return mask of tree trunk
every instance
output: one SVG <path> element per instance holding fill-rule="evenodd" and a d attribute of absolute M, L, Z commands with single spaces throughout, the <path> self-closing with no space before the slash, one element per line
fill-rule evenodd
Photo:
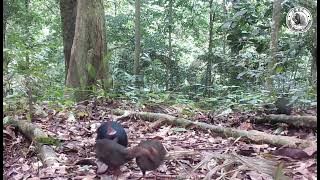
<path fill-rule="evenodd" d="M 172 39 L 171 35 L 172 31 L 172 26 L 173 22 L 172 13 L 173 0 L 169 0 L 169 27 L 168 25 L 169 31 L 169 57 L 167 64 L 169 64 L 169 62 L 172 62 Z M 173 76 L 174 74 L 172 69 L 170 74 L 170 66 L 168 66 L 168 68 L 166 70 L 167 74 L 167 78 L 169 78 L 169 81 L 167 81 L 166 85 L 166 89 L 167 91 L 170 87 L 170 83 L 171 85 L 175 84 L 173 82 Z"/>
<path fill-rule="evenodd" d="M 270 46 L 271 52 L 271 60 L 268 64 L 268 67 L 269 75 L 266 80 L 267 86 L 267 87 L 270 91 L 270 93 L 273 89 L 273 79 L 272 77 L 275 73 L 275 69 L 274 67 L 277 62 L 277 56 L 276 58 L 277 52 L 278 40 L 278 36 L 280 25 L 281 6 L 281 0 L 274 0 L 273 5 L 272 23 L 271 26 L 271 42 Z"/>
<path fill-rule="evenodd" d="M 223 54 L 225 57 L 226 53 L 226 47 L 227 35 L 225 30 L 223 33 Z M 224 19 L 225 23 L 227 19 L 227 10 L 226 5 L 227 7 L 226 0 L 223 0 L 223 5 L 224 15 Z"/>
<path fill-rule="evenodd" d="M 4 9 L 3 16 L 3 49 L 7 48 L 6 47 L 6 29 L 8 17 L 9 17 L 8 4 L 7 0 L 4 0 L 3 3 L 3 11 Z M 4 75 L 7 74 L 8 70 L 8 64 L 9 62 L 6 55 L 6 51 L 4 51 L 3 54 L 3 71 Z"/>
<path fill-rule="evenodd" d="M 212 43 L 213 35 L 213 23 L 215 14 L 214 13 L 212 8 L 213 0 L 210 0 L 210 4 L 209 6 L 210 10 L 209 21 L 209 41 L 208 54 L 207 61 L 206 78 L 206 84 L 205 95 L 209 97 L 211 96 L 211 92 L 210 92 L 209 88 L 212 84 L 211 80 L 212 76 L 212 55 L 213 41 Z"/>
<path fill-rule="evenodd" d="M 85 0 L 77 0 L 77 12 L 75 29 L 75 33 L 71 50 L 66 86 L 70 88 L 77 88 L 74 92 L 74 98 L 78 101 L 80 101 L 88 98 L 93 87 L 97 81 L 99 77 L 100 72 L 105 68 L 103 56 L 105 51 L 105 40 L 104 13 L 103 4 L 101 0 L 93 0 L 89 1 Z M 107 79 L 105 73 L 103 79 Z"/>
<path fill-rule="evenodd" d="M 75 27 L 77 11 L 77 0 L 60 0 L 60 10 L 62 26 L 62 32 L 64 49 L 65 65 L 65 84 L 66 82 L 69 67 L 71 51 L 75 31 Z"/>
<path fill-rule="evenodd" d="M 32 80 L 30 76 L 30 72 L 27 72 L 25 75 L 25 86 L 28 99 L 28 104 L 29 114 L 26 116 L 29 116 L 29 120 L 32 120 L 33 118 L 33 99 L 32 95 L 33 95 L 32 87 L 33 89 Z M 30 37 L 29 25 L 29 21 L 31 21 L 31 19 L 25 19 L 24 25 L 25 27 L 25 40 L 26 50 L 27 50 L 25 55 L 26 67 L 30 67 L 30 57 L 29 52 L 31 52 L 32 51 L 30 47 L 32 47 L 31 41 L 29 37 Z M 29 5 L 30 1 L 29 0 L 25 0 L 26 15 L 28 12 L 29 14 Z"/>
<path fill-rule="evenodd" d="M 134 62 L 134 66 L 135 84 L 137 88 L 139 88 L 141 87 L 141 83 L 143 80 L 140 76 L 140 50 L 141 52 L 140 41 L 141 37 L 140 30 L 140 0 L 135 0 L 135 47 Z"/>
<path fill-rule="evenodd" d="M 114 15 L 117 16 L 117 1 L 114 1 Z"/>
<path fill-rule="evenodd" d="M 316 46 L 313 50 L 313 54 L 312 52 L 313 55 L 311 67 L 311 76 L 312 81 L 311 83 L 315 91 L 317 91 L 317 48 Z"/>
<path fill-rule="evenodd" d="M 313 24 L 314 28 L 314 38 L 312 53 L 311 71 L 311 84 L 315 90 L 316 92 L 317 88 L 317 81 L 316 83 L 317 79 L 317 17 L 315 12 L 314 15 L 315 13 L 313 20 L 314 26 Z"/>

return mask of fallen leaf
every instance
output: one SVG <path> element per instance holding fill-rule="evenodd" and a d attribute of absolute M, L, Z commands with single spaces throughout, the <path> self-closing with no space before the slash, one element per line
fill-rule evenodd
<path fill-rule="evenodd" d="M 97 174 L 101 174 L 107 171 L 108 167 L 108 166 L 100 161 L 97 161 Z"/>
<path fill-rule="evenodd" d="M 185 132 L 188 131 L 184 128 L 172 128 L 171 130 L 175 132 Z"/>
<path fill-rule="evenodd" d="M 67 120 L 69 122 L 75 122 L 76 120 L 75 115 L 74 117 L 73 113 L 70 112 Z"/>
<path fill-rule="evenodd" d="M 39 162 L 32 163 L 32 167 L 35 171 L 36 170 L 43 166 L 43 165 L 41 161 L 37 161 Z"/>
<path fill-rule="evenodd" d="M 267 180 L 273 180 L 273 178 L 271 176 L 264 173 L 259 173 L 256 171 L 250 171 L 247 173 L 245 174 L 249 174 L 252 180 L 256 180 L 256 178 L 258 179 Z M 253 177 L 257 177 L 255 178 Z"/>
<path fill-rule="evenodd" d="M 18 180 L 23 179 L 23 177 L 24 175 L 20 173 L 19 173 L 15 175 L 14 174 L 13 179 L 17 179 Z"/>
<path fill-rule="evenodd" d="M 79 179 L 84 180 L 90 180 L 95 179 L 96 175 L 89 175 L 85 176 L 77 176 L 73 178 L 77 180 Z"/>
<path fill-rule="evenodd" d="M 212 143 L 216 142 L 216 139 L 212 137 L 209 137 L 208 140 L 208 142 Z"/>
<path fill-rule="evenodd" d="M 253 128 L 252 124 L 247 122 L 243 122 L 242 124 L 241 122 L 239 129 L 242 130 L 252 130 Z"/>
<path fill-rule="evenodd" d="M 30 168 L 30 166 L 26 164 L 23 164 L 22 167 L 22 171 L 28 171 Z"/>
<path fill-rule="evenodd" d="M 158 169 L 160 172 L 166 172 L 168 169 L 166 165 L 165 164 L 161 164 Z"/>
<path fill-rule="evenodd" d="M 311 146 L 306 148 L 302 151 L 306 152 L 309 156 L 311 156 L 315 153 L 317 152 L 317 146 Z"/>
<path fill-rule="evenodd" d="M 40 178 L 38 177 L 30 177 L 32 178 L 28 178 L 28 180 L 40 180 Z"/>

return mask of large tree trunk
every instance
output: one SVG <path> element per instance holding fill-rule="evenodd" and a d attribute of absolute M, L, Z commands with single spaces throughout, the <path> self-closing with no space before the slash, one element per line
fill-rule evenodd
<path fill-rule="evenodd" d="M 134 66 L 135 84 L 137 88 L 139 88 L 141 87 L 143 79 L 140 76 L 140 53 L 141 49 L 140 44 L 141 35 L 140 30 L 140 0 L 135 0 L 135 45 L 134 62 Z"/>
<path fill-rule="evenodd" d="M 67 77 L 70 60 L 71 50 L 72 47 L 75 30 L 76 17 L 77 13 L 77 0 L 60 0 L 60 8 L 62 27 L 63 43 L 64 47 L 65 67 L 65 84 Z"/>
<path fill-rule="evenodd" d="M 80 101 L 88 98 L 93 87 L 97 81 L 100 72 L 105 70 L 105 65 L 103 62 L 103 57 L 105 50 L 105 46 L 104 13 L 103 4 L 101 0 L 77 0 L 77 12 L 75 29 L 75 33 L 72 46 L 68 71 L 66 86 L 70 88 L 78 88 L 74 92 L 74 96 L 77 101 Z M 105 73 L 103 78 L 103 79 L 107 79 Z"/>
<path fill-rule="evenodd" d="M 267 86 L 267 87 L 271 92 L 273 89 L 273 79 L 271 78 L 275 73 L 275 69 L 274 67 L 277 62 L 277 58 L 276 56 L 277 52 L 278 40 L 278 36 L 280 25 L 281 6 L 281 0 L 274 0 L 273 5 L 272 23 L 271 26 L 271 42 L 270 46 L 271 52 L 271 60 L 268 64 L 268 67 L 269 75 L 266 80 Z"/>
<path fill-rule="evenodd" d="M 213 39 L 213 23 L 215 14 L 214 13 L 212 8 L 213 0 L 210 0 L 209 5 L 210 10 L 209 21 L 209 41 L 208 54 L 207 61 L 206 78 L 206 84 L 205 95 L 209 97 L 211 96 L 211 94 L 209 88 L 212 84 L 211 80 L 212 76 L 212 57 Z"/>

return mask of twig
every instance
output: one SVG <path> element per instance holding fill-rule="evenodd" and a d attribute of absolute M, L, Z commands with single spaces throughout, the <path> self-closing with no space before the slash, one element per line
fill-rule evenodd
<path fill-rule="evenodd" d="M 205 158 L 194 167 L 192 171 L 195 172 L 195 170 L 196 170 L 204 164 L 212 159 L 215 155 L 216 154 L 211 154 L 207 156 L 205 157 L 207 158 Z"/>
<path fill-rule="evenodd" d="M 228 159 L 221 165 L 219 165 L 215 167 L 209 171 L 204 179 L 205 180 L 210 180 L 213 174 L 220 169 L 222 169 L 222 168 L 234 163 L 234 161 L 229 159 Z"/>

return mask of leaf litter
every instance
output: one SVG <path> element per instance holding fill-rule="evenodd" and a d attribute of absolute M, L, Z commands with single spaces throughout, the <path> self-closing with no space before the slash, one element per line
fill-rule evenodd
<path fill-rule="evenodd" d="M 244 141 L 240 138 L 223 138 L 209 131 L 202 131 L 194 127 L 185 128 L 169 125 L 162 122 L 148 122 L 135 117 L 125 117 L 118 119 L 125 129 L 128 135 L 129 147 L 136 146 L 141 140 L 156 138 L 162 141 L 170 156 L 157 170 L 148 172 L 145 178 L 172 179 L 272 179 L 274 175 L 279 176 L 283 179 L 317 179 L 317 166 L 315 157 L 316 147 L 310 147 L 302 150 L 284 147 L 276 147 L 266 144 L 253 144 Z M 74 165 L 81 159 L 95 159 L 94 147 L 96 135 L 96 130 L 100 123 L 117 117 L 111 114 L 111 109 L 137 109 L 126 101 L 115 101 L 93 100 L 79 103 L 70 111 L 61 111 L 48 108 L 45 104 L 43 108 L 38 107 L 34 123 L 50 136 L 60 140 L 61 144 L 53 147 L 61 162 L 54 167 L 45 167 L 34 152 L 33 143 L 28 140 L 14 128 L 9 125 L 4 127 L 3 131 L 4 139 L 4 176 L 8 179 L 97 179 L 109 179 L 107 175 L 97 175 L 97 166 L 87 165 Z M 272 134 L 279 127 L 272 125 L 251 123 L 257 113 L 253 112 L 233 112 L 213 113 L 196 112 L 189 119 L 201 122 L 246 130 L 257 130 Z M 182 106 L 174 106 L 168 107 L 163 104 L 154 104 L 150 106 L 146 105 L 139 111 L 165 113 L 178 117 L 185 107 L 190 110 L 190 108 Z M 139 179 L 142 175 L 134 160 L 127 163 L 121 167 L 122 174 L 117 178 L 121 179 Z M 284 134 L 316 140 L 315 132 L 309 129 L 298 129 L 285 127 L 288 133 Z M 304 112 L 316 115 L 315 110 L 305 110 Z M 15 115 L 20 119 L 26 119 L 23 114 Z M 180 156 L 172 155 L 176 152 L 185 152 Z M 42 113 L 39 109 L 44 109 Z"/>

